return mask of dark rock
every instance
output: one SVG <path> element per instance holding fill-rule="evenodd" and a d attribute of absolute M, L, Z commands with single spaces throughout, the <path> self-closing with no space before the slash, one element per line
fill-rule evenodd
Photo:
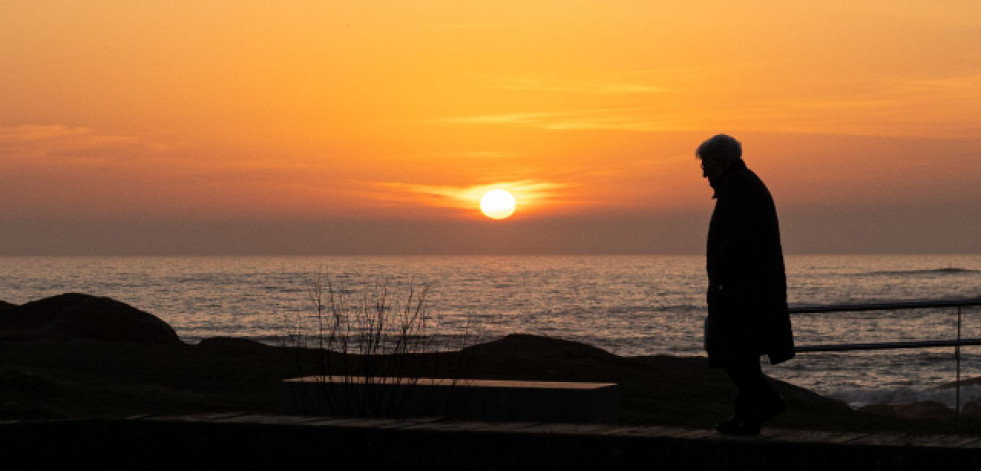
<path fill-rule="evenodd" d="M 969 402 L 963 406 L 962 410 L 962 415 L 974 417 L 981 417 L 981 402 L 976 401 L 972 402 Z"/>
<path fill-rule="evenodd" d="M 932 401 L 919 402 L 906 404 L 877 404 L 860 407 L 860 411 L 884 416 L 895 417 L 906 419 L 940 419 L 945 420 L 954 419 L 956 414 L 953 410 L 940 402 Z"/>
<path fill-rule="evenodd" d="M 17 305 L 4 301 L 0 300 L 0 315 L 2 315 L 12 309 L 17 307 Z"/>
<path fill-rule="evenodd" d="M 892 417 L 896 417 L 896 410 L 894 405 L 884 404 L 870 404 L 858 408 L 859 411 L 866 413 L 883 416 Z"/>
<path fill-rule="evenodd" d="M 196 348 L 211 350 L 265 350 L 271 347 L 256 341 L 248 339 L 229 337 L 210 337 L 200 341 Z"/>
<path fill-rule="evenodd" d="M 173 329 L 165 322 L 153 315 L 113 299 L 76 293 L 66 293 L 7 309 L 0 318 L 0 337 L 25 339 L 38 338 L 63 339 L 83 339 L 141 343 L 178 344 L 182 343 Z"/>
<path fill-rule="evenodd" d="M 603 358 L 612 359 L 617 357 L 611 353 L 597 347 L 578 342 L 548 337 L 525 334 L 510 334 L 500 339 L 485 343 L 465 348 L 463 352 L 474 354 L 481 354 L 501 356 L 534 356 L 539 358 L 546 357 L 579 358 Z"/>
<path fill-rule="evenodd" d="M 5 316 L 0 321 L 0 330 L 27 330 L 40 328 L 49 322 L 62 311 L 91 298 L 91 296 L 77 293 L 68 293 L 29 302 L 7 311 Z"/>

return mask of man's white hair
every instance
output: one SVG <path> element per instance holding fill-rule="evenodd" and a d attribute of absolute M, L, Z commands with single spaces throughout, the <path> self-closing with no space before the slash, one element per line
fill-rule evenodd
<path fill-rule="evenodd" d="M 704 141 L 696 150 L 696 157 L 699 159 L 722 163 L 730 163 L 740 159 L 742 153 L 741 144 L 737 140 L 730 136 L 725 134 L 718 134 Z"/>

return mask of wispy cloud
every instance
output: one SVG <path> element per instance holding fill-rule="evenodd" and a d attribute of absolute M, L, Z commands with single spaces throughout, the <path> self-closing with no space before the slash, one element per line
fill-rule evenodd
<path fill-rule="evenodd" d="M 536 125 L 548 119 L 563 115 L 565 113 L 537 112 L 531 112 L 529 113 L 513 113 L 495 114 L 477 115 L 445 118 L 441 121 L 452 123 L 469 124 L 505 124 L 528 125 Z"/>
<path fill-rule="evenodd" d="M 70 139 L 80 144 L 99 145 L 108 143 L 125 142 L 132 142 L 137 138 L 115 134 L 100 133 L 86 127 L 77 127 L 62 125 L 20 125 L 14 126 L 0 127 L 0 143 L 21 143 Z"/>
<path fill-rule="evenodd" d="M 544 92 L 584 94 L 600 94 L 604 95 L 621 94 L 640 94 L 665 93 L 671 91 L 666 88 L 645 83 L 635 83 L 615 81 L 591 81 L 575 82 L 522 78 L 505 78 L 499 79 L 500 83 L 492 87 L 501 90 L 514 90 Z"/>
<path fill-rule="evenodd" d="M 468 152 L 457 152 L 449 154 L 443 154 L 441 155 L 470 159 L 488 159 L 492 160 L 509 159 L 516 159 L 522 156 L 520 153 L 499 151 L 470 151 Z"/>
<path fill-rule="evenodd" d="M 667 131 L 684 129 L 676 121 L 644 119 L 643 117 L 602 117 L 596 118 L 580 117 L 575 119 L 561 120 L 542 124 L 545 129 L 560 130 L 611 130 L 634 131 Z"/>
<path fill-rule="evenodd" d="M 542 205 L 555 196 L 563 189 L 572 185 L 563 183 L 528 180 L 506 181 L 467 186 L 432 185 L 397 182 L 376 182 L 371 184 L 380 191 L 376 192 L 376 199 L 382 199 L 391 202 L 419 203 L 420 201 L 429 206 L 470 209 L 476 208 L 482 196 L 488 191 L 495 189 L 503 189 L 515 196 L 519 207 L 532 207 Z"/>
<path fill-rule="evenodd" d="M 898 93 L 931 99 L 943 98 L 953 100 L 966 101 L 981 97 L 981 74 L 969 74 L 956 76 L 940 77 L 925 79 L 910 79 L 896 81 L 890 92 Z M 976 101 L 971 101 L 971 105 L 976 105 Z"/>
<path fill-rule="evenodd" d="M 0 157 L 20 159 L 33 159 L 48 157 L 89 161 L 98 160 L 106 157 L 107 153 L 98 151 L 113 148 L 141 145 L 145 151 L 154 152 L 162 151 L 159 144 L 145 143 L 136 137 L 112 133 L 101 132 L 88 127 L 60 125 L 20 125 L 0 127 Z"/>
<path fill-rule="evenodd" d="M 525 126 L 551 130 L 613 130 L 636 131 L 662 131 L 683 129 L 676 120 L 652 119 L 658 113 L 642 108 L 617 108 L 613 109 L 604 109 L 561 112 L 535 112 L 477 115 L 447 118 L 441 121 L 456 124 L 480 124 Z"/>
<path fill-rule="evenodd" d="M 485 30 L 496 29 L 513 28 L 519 26 L 515 23 L 499 22 L 459 22 L 457 23 L 443 23 L 432 26 L 432 29 L 441 30 Z"/>
<path fill-rule="evenodd" d="M 862 135 L 891 135 L 933 137 L 975 137 L 981 128 L 981 109 L 976 105 L 981 99 L 981 74 L 960 76 L 929 78 L 887 77 L 857 83 L 860 93 L 830 93 L 825 96 L 745 103 L 746 112 L 742 115 L 754 117 L 755 121 L 746 120 L 757 127 L 802 132 L 817 132 Z"/>

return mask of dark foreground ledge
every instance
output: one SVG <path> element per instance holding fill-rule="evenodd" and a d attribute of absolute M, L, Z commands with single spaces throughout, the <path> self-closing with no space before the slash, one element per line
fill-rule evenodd
<path fill-rule="evenodd" d="M 618 385 L 613 383 L 510 380 L 458 379 L 341 376 L 308 376 L 283 380 L 280 384 L 280 412 L 291 415 L 331 416 L 336 415 L 372 415 L 394 417 L 443 417 L 468 421 L 512 421 L 591 423 L 617 423 L 620 414 Z M 344 413 L 347 406 L 369 404 L 391 405 L 393 410 L 372 414 Z"/>
<path fill-rule="evenodd" d="M 902 435 L 769 430 L 759 437 L 737 438 L 721 436 L 712 431 L 653 426 L 632 426 L 523 423 L 459 422 L 430 418 L 404 420 L 214 414 L 197 416 L 155 417 L 151 416 L 112 420 L 102 419 L 0 422 L 0 465 L 5 469 L 55 468 L 63 466 L 138 469 L 252 468 L 259 466 L 314 466 L 321 468 L 391 469 L 394 465 L 433 469 L 792 469 L 796 470 L 859 469 L 978 469 L 981 465 L 981 437 Z"/>

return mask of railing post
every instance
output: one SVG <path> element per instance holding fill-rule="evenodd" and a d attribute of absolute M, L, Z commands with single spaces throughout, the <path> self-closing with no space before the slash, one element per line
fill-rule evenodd
<path fill-rule="evenodd" d="M 795 352 L 832 352 L 862 350 L 873 350 L 907 348 L 937 348 L 950 346 L 954 348 L 956 378 L 955 383 L 955 410 L 957 431 L 961 431 L 962 422 L 961 417 L 961 346 L 981 346 L 981 338 L 971 338 L 966 340 L 962 338 L 962 311 L 964 307 L 981 306 L 981 298 L 938 300 L 888 303 L 799 306 L 789 308 L 790 314 L 808 314 L 838 312 L 881 311 L 904 309 L 946 308 L 957 307 L 957 331 L 956 340 L 943 339 L 938 340 L 868 343 L 862 344 L 839 344 L 799 345 L 795 347 Z"/>
<path fill-rule="evenodd" d="M 960 404 L 961 360 L 960 350 L 962 318 L 961 311 L 961 306 L 957 306 L 957 343 L 955 347 L 956 379 L 955 407 L 956 417 L 956 423 L 958 432 L 961 432 L 961 415 Z"/>

